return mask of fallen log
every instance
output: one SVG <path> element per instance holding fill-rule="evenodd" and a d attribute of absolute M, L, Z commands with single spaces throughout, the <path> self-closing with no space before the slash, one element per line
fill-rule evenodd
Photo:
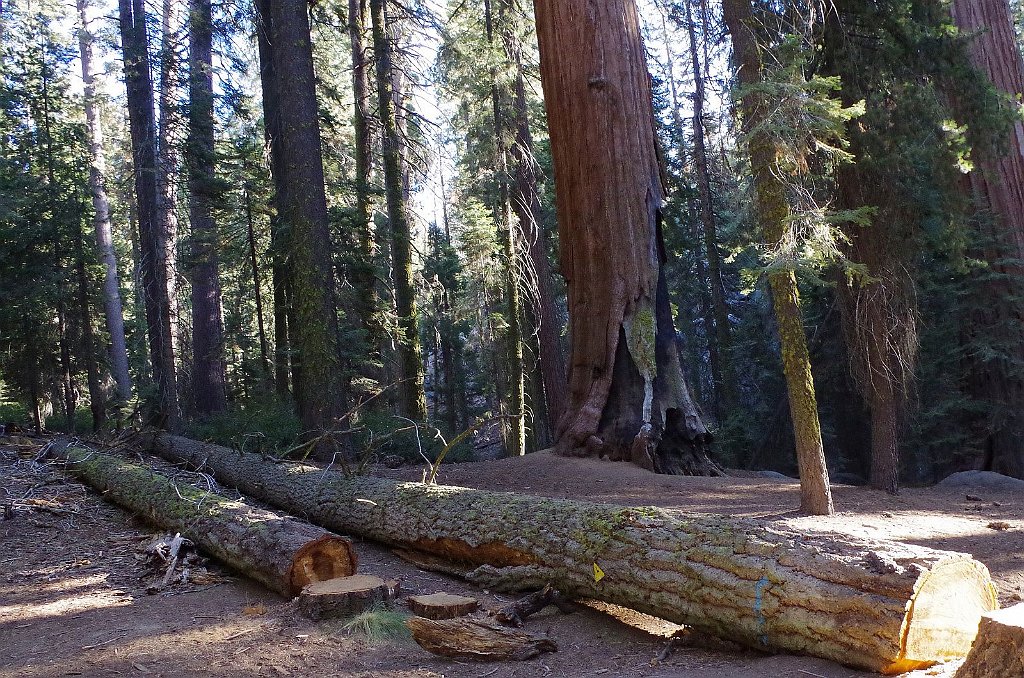
<path fill-rule="evenodd" d="M 1012 676 L 1024 676 L 1024 603 L 1011 607 L 982 615 L 977 638 L 964 663 L 955 674 L 955 678 L 1004 678 Z"/>
<path fill-rule="evenodd" d="M 261 457 L 165 434 L 149 434 L 145 444 L 165 458 L 211 472 L 224 483 L 330 529 L 476 566 L 466 578 L 489 588 L 540 588 L 549 583 L 570 597 L 598 599 L 637 610 L 763 650 L 804 653 L 871 670 L 896 673 L 968 654 L 982 613 L 996 608 L 995 590 L 986 567 L 967 555 L 894 542 L 866 540 L 838 534 L 809 537 L 751 521 L 722 516 L 686 515 L 651 507 L 628 507 L 344 475 L 308 465 L 272 462 Z"/>
<path fill-rule="evenodd" d="M 436 621 L 420 617 L 412 617 L 406 622 L 416 642 L 429 652 L 448 657 L 481 661 L 526 660 L 545 652 L 558 651 L 554 640 L 521 631 L 516 631 L 481 620 L 462 618 Z"/>
<path fill-rule="evenodd" d="M 211 555 L 243 574 L 288 597 L 296 596 L 308 583 L 353 574 L 358 563 L 350 541 L 295 518 L 259 508 L 184 484 L 177 484 L 150 469 L 107 454 L 63 443 L 52 444 L 48 454 L 65 462 L 65 470 L 102 493 L 104 498 L 138 515 L 151 524 L 162 529 L 180 533 Z"/>

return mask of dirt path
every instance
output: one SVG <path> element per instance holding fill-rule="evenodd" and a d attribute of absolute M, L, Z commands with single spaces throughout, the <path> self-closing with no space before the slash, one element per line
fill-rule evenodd
<path fill-rule="evenodd" d="M 676 626 L 623 609 L 606 606 L 585 607 L 571 616 L 548 610 L 530 621 L 530 630 L 551 635 L 560 650 L 529 662 L 500 664 L 460 663 L 433 657 L 406 638 L 376 641 L 345 631 L 339 623 L 314 623 L 295 614 L 289 602 L 213 566 L 207 578 L 157 595 L 147 595 L 136 552 L 154 533 L 82 486 L 43 469 L 12 447 L 0 447 L 0 503 L 17 498 L 14 519 L 0 521 L 0 677 L 48 678 L 52 676 L 294 676 L 506 678 L 529 676 L 638 676 L 692 678 L 852 678 L 868 675 L 823 660 L 680 648 L 661 663 L 657 659 Z M 964 491 L 912 490 L 897 498 L 857 488 L 837 488 L 836 499 L 842 514 L 830 519 L 797 518 L 790 512 L 799 495 L 795 483 L 771 479 L 698 479 L 657 477 L 626 465 L 586 460 L 565 460 L 541 453 L 524 458 L 451 466 L 442 472 L 441 482 L 551 496 L 585 496 L 595 500 L 762 517 L 807 531 L 830 530 L 892 538 L 973 553 L 992 568 L 1004 605 L 1024 595 L 1024 516 L 1019 497 L 972 490 L 982 501 L 967 501 Z M 359 542 L 360 572 L 399 579 L 406 593 L 444 591 L 476 595 L 489 610 L 509 601 L 437 574 L 420 571 L 373 544 Z M 420 479 L 419 468 L 385 472 L 390 477 Z M 1009 524 L 1002 532 L 985 527 L 996 520 Z"/>

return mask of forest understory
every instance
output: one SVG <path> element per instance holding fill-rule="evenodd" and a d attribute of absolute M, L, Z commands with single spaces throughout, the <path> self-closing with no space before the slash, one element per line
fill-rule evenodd
<path fill-rule="evenodd" d="M 294 604 L 211 562 L 193 569 L 193 579 L 147 595 L 155 573 L 136 555 L 159 534 L 36 458 L 43 439 L 7 439 L 0 449 L 0 479 L 10 511 L 0 525 L 0 638 L 0 677 L 45 678 L 52 676 L 287 676 L 314 675 L 411 677 L 612 676 L 763 678 L 802 676 L 849 678 L 871 675 L 819 659 L 727 649 L 712 640 L 666 650 L 679 626 L 603 602 L 586 603 L 571 615 L 549 608 L 527 621 L 526 630 L 551 637 L 560 649 L 526 662 L 474 663 L 435 657 L 402 635 L 375 639 L 336 620 L 313 622 L 297 612 Z M 755 518 L 809 534 L 835 532 L 862 537 L 890 539 L 972 554 L 990 568 L 1004 608 L 1024 598 L 1024 515 L 1019 492 L 987 486 L 909 488 L 898 497 L 866 488 L 837 485 L 832 488 L 841 510 L 831 517 L 799 516 L 791 510 L 799 500 L 799 482 L 776 477 L 704 478 L 657 476 L 628 464 L 563 458 L 544 452 L 523 457 L 443 466 L 439 483 L 560 498 L 569 497 L 627 505 L 653 505 L 689 513 L 712 513 Z M 360 572 L 400 581 L 403 595 L 394 608 L 403 612 L 405 596 L 443 591 L 477 597 L 484 611 L 495 611 L 514 598 L 487 592 L 445 575 L 419 570 L 379 545 L 357 540 Z M 376 476 L 419 481 L 423 469 L 411 467 L 372 470 Z M 908 675 L 953 676 L 955 663 Z M 136 457 L 167 472 L 175 469 L 153 458 Z"/>

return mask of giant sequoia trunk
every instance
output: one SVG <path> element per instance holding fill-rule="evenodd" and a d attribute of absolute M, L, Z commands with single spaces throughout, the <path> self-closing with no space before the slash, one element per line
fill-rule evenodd
<path fill-rule="evenodd" d="M 177 426 L 178 414 L 177 383 L 175 371 L 171 300 L 168 295 L 168 281 L 164 248 L 165 240 L 160 228 L 157 182 L 156 126 L 144 3 L 140 0 L 119 0 L 119 14 L 131 141 L 133 158 L 143 292 L 151 365 L 157 389 L 157 406 L 152 418 L 156 424 L 173 430 Z"/>
<path fill-rule="evenodd" d="M 210 471 L 222 482 L 326 528 L 430 554 L 462 565 L 471 582 L 502 589 L 540 588 L 549 583 L 568 596 L 594 598 L 636 609 L 757 648 L 805 653 L 872 670 L 895 673 L 968 653 L 981 614 L 996 606 L 995 591 L 985 567 L 967 555 L 902 544 L 835 535 L 807 537 L 757 523 L 720 516 L 683 516 L 652 507 L 629 507 L 343 475 L 307 465 L 274 463 L 255 455 L 157 433 L 145 442 L 166 459 Z M 595 563 L 606 575 L 595 582 Z"/>
<path fill-rule="evenodd" d="M 768 274 L 780 339 L 784 375 L 786 382 L 801 482 L 801 509 L 816 514 L 832 514 L 833 506 L 825 461 L 809 354 L 801 314 L 797 282 L 793 269 L 780 269 Z M 750 89 L 739 102 L 752 170 L 756 212 L 762 224 L 764 241 L 770 246 L 779 246 L 785 235 L 789 210 L 785 191 L 776 162 L 777 149 L 763 123 L 769 114 L 768 103 L 756 89 L 761 83 L 761 57 L 755 34 L 751 0 L 723 0 L 723 16 L 732 38 L 739 82 Z"/>
<path fill-rule="evenodd" d="M 189 199 L 192 234 L 192 318 L 193 356 L 192 387 L 196 413 L 203 415 L 224 411 L 227 406 L 220 285 L 217 229 L 212 210 L 218 197 L 215 173 L 215 139 L 212 58 L 213 19 L 210 0 L 191 0 L 189 30 L 189 139 L 186 151 L 190 195 Z"/>
<path fill-rule="evenodd" d="M 682 374 L 663 267 L 666 257 L 661 231 L 662 181 L 657 157 L 650 85 L 634 0 L 613 0 L 586 7 L 573 0 L 535 1 L 542 76 L 556 180 L 562 271 L 568 285 L 571 339 L 568 407 L 555 430 L 559 454 L 628 460 L 658 472 L 703 474 L 717 472 L 706 451 L 710 436 Z"/>
<path fill-rule="evenodd" d="M 289 320 L 289 337 L 301 374 L 295 381 L 294 390 L 304 428 L 310 434 L 331 428 L 343 409 L 343 374 L 338 347 L 338 326 L 320 134 L 309 22 L 306 5 L 294 2 L 269 2 L 274 85 L 277 107 L 277 146 L 273 153 L 278 191 L 276 199 L 280 217 L 287 231 L 292 316 Z"/>
<path fill-rule="evenodd" d="M 1024 306 L 1020 300 L 1024 279 L 1024 123 L 1017 118 L 1012 127 L 1004 155 L 997 157 L 978 150 L 978 167 L 968 177 L 979 210 L 990 211 L 994 220 L 985 236 L 993 245 L 986 257 L 997 274 L 990 286 L 989 294 L 975 314 L 973 326 L 967 332 L 978 332 L 1012 347 L 1010 355 L 1003 357 L 971 356 L 969 387 L 979 399 L 998 402 L 1000 414 L 993 418 L 995 423 L 985 422 L 978 426 L 979 446 L 984 455 L 975 464 L 987 470 L 1024 478 L 1024 370 L 1019 366 L 1024 359 Z M 1016 38 L 1010 6 L 1006 0 L 953 0 L 952 13 L 957 26 L 965 33 L 975 35 L 971 45 L 970 56 L 977 69 L 988 76 L 994 86 L 1011 97 L 1016 106 L 1024 92 L 1024 65 Z M 1010 266 L 1003 262 L 1007 257 L 1015 261 Z"/>

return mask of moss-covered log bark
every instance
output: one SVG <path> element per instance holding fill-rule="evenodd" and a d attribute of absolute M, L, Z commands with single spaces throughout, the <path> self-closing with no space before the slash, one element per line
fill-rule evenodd
<path fill-rule="evenodd" d="M 863 540 L 842 536 L 805 537 L 753 522 L 718 516 L 689 516 L 649 507 L 628 507 L 342 475 L 299 464 L 270 462 L 260 457 L 165 434 L 150 434 L 144 443 L 163 457 L 211 472 L 222 482 L 329 529 L 437 555 L 449 561 L 474 566 L 467 578 L 495 588 L 538 588 L 548 582 L 569 596 L 594 598 L 636 609 L 757 648 L 805 653 L 872 670 L 896 672 L 968 653 L 981 614 L 997 605 L 987 568 L 967 555 L 896 543 Z M 594 563 L 606 574 L 595 582 Z"/>
<path fill-rule="evenodd" d="M 288 597 L 297 595 L 306 584 L 353 574 L 356 568 L 356 556 L 348 540 L 289 516 L 258 508 L 183 484 L 178 484 L 146 467 L 131 463 L 118 457 L 71 445 L 65 442 L 51 446 L 51 455 L 65 461 L 67 471 L 102 493 L 104 498 L 138 515 L 151 524 L 165 530 L 181 533 L 211 555 L 245 575 Z"/>

